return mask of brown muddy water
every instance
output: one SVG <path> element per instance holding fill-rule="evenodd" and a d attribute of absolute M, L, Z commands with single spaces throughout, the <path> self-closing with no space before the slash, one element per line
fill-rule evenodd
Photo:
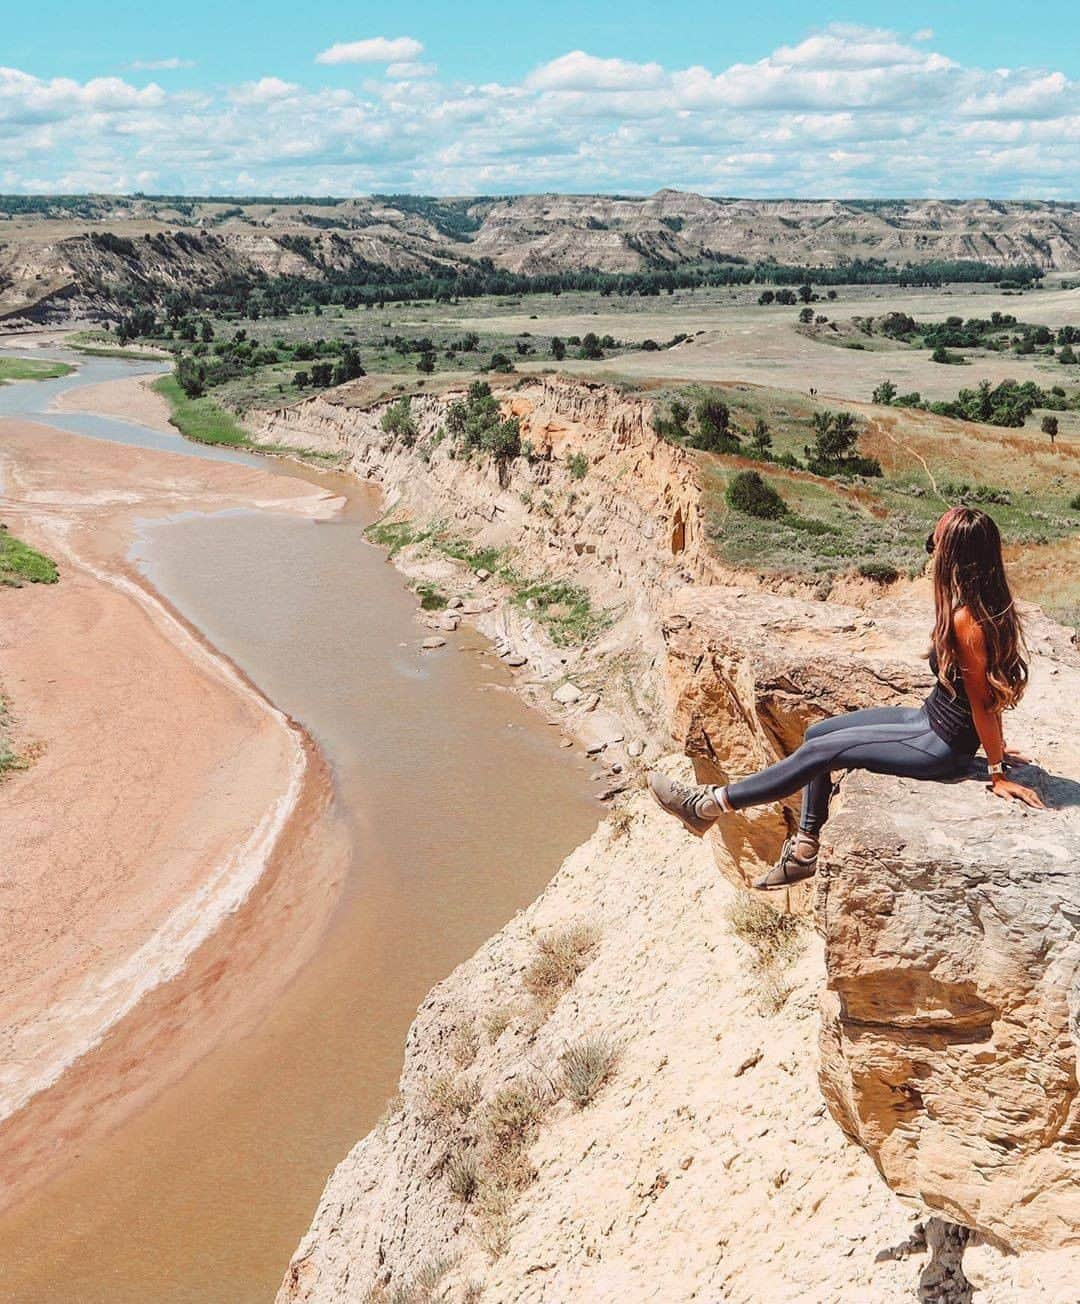
<path fill-rule="evenodd" d="M 147 525 L 133 553 L 145 575 L 276 703 L 310 730 L 332 765 L 337 814 L 348 826 L 353 858 L 343 897 L 317 954 L 250 1032 L 232 1036 L 224 1028 L 219 1046 L 110 1135 L 74 1156 L 60 1176 L 0 1218 L 0 1299 L 28 1304 L 264 1304 L 271 1300 L 334 1165 L 377 1120 L 396 1085 L 407 1026 L 427 990 L 535 896 L 567 853 L 589 835 L 599 816 L 583 766 L 557 745 L 558 735 L 508 691 L 509 674 L 474 632 L 463 630 L 438 652 L 420 652 L 415 598 L 361 530 L 378 512 L 377 495 L 354 481 L 312 473 L 309 477 L 349 493 L 350 503 L 337 522 L 315 523 L 262 512 L 198 516 Z M 267 948 L 289 948 L 284 933 L 266 938 Z"/>

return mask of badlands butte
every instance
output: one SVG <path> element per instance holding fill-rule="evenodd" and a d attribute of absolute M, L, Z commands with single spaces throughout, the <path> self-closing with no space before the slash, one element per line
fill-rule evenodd
<path fill-rule="evenodd" d="M 264 201 L 85 197 L 8 202 L 0 230 L 0 299 L 11 342 L 27 356 L 60 333 L 73 351 L 132 352 L 173 361 L 175 375 L 68 393 L 66 404 L 130 415 L 152 397 L 189 436 L 342 470 L 380 487 L 383 516 L 369 531 L 415 588 L 433 654 L 476 625 L 512 671 L 516 686 L 589 761 L 604 818 L 537 898 L 429 993 L 407 1037 L 398 1094 L 332 1174 L 280 1284 L 279 1302 L 568 1301 L 1075 1301 L 1080 1271 L 1080 878 L 1080 747 L 1074 733 L 1080 682 L 1080 370 L 1071 358 L 1080 334 L 1080 210 L 1070 204 L 716 200 L 667 190 L 649 198 L 565 197 Z M 1034 757 L 1024 776 L 1052 808 L 1043 814 L 990 798 L 977 776 L 949 786 L 857 775 L 842 778 L 817 882 L 765 901 L 746 890 L 793 826 L 793 803 L 731 817 L 700 843 L 658 813 L 640 789 L 653 764 L 720 782 L 788 754 L 814 720 L 868 705 L 919 702 L 931 682 L 924 657 L 932 610 L 922 542 L 933 519 L 954 501 L 981 503 L 1000 521 L 1032 648 L 1032 689 L 1006 725 L 1010 744 Z"/>

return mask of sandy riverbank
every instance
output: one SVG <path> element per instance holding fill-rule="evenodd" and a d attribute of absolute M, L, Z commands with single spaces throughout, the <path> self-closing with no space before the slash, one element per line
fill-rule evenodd
<path fill-rule="evenodd" d="M 86 413 L 133 422 L 158 431 L 176 434 L 175 428 L 169 424 L 170 409 L 166 400 L 151 387 L 159 376 L 152 374 L 111 380 L 64 390 L 54 400 L 53 407 L 56 411 Z"/>
<path fill-rule="evenodd" d="M 255 506 L 324 517 L 335 510 L 333 498 L 307 483 L 253 468 L 89 440 L 21 421 L 0 421 L 0 515 L 22 537 L 56 557 L 63 577 L 56 587 L 15 589 L 1 595 L 0 679 L 13 707 L 17 745 L 41 751 L 35 763 L 0 787 L 0 942 L 6 963 L 0 1017 L 5 1054 L 0 1071 L 0 1142 L 8 1200 L 63 1159 L 63 1146 L 115 1118 L 115 1108 L 171 1075 L 162 1064 L 150 1072 L 149 1057 L 173 1056 L 172 1073 L 215 1034 L 195 1023 L 177 1038 L 176 1003 L 163 998 L 164 984 L 186 1000 L 185 1020 L 212 1006 L 221 1018 L 224 985 L 240 1000 L 239 970 L 265 959 L 265 949 L 239 922 L 256 896 L 272 894 L 296 938 L 267 979 L 273 988 L 302 961 L 333 903 L 345 848 L 323 825 L 328 786 L 321 762 L 305 736 L 156 596 L 125 561 L 136 521 L 179 511 Z M 229 934 L 229 971 L 213 953 L 221 924 Z M 177 978 L 195 958 L 199 998 Z M 305 890 L 280 871 L 287 855 Z"/>

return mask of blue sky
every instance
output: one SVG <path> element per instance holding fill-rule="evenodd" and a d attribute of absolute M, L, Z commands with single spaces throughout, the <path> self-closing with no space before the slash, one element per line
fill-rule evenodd
<path fill-rule="evenodd" d="M 722 194 L 827 196 L 938 195 L 1080 198 L 1080 21 L 1076 4 L 1047 0 L 1030 7 L 994 0 L 978 4 L 764 3 L 745 5 L 538 0 L 524 4 L 408 2 L 393 6 L 327 0 L 160 4 L 120 0 L 107 6 L 42 0 L 6 8 L 0 52 L 0 189 L 354 193 L 393 189 L 440 193 L 588 190 L 645 193 L 665 185 Z"/>

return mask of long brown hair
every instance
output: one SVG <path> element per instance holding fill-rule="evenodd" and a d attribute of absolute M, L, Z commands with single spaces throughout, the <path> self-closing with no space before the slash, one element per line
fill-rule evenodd
<path fill-rule="evenodd" d="M 982 628 L 987 654 L 987 673 L 992 709 L 999 710 L 1015 706 L 1025 692 L 1028 676 L 1023 630 L 1005 572 L 998 526 L 988 514 L 971 507 L 957 505 L 944 514 L 936 527 L 934 539 L 933 580 L 935 604 L 935 625 L 931 636 L 938 660 L 938 678 L 950 692 L 956 693 L 949 676 L 959 664 L 953 616 L 958 607 L 965 607 Z"/>

